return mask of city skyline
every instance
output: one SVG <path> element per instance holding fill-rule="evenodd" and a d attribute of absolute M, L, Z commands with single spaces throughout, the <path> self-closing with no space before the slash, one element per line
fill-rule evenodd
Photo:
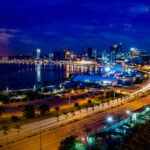
<path fill-rule="evenodd" d="M 123 149 L 134 150 L 147 150 L 150 146 L 150 45 L 150 2 L 146 0 L 62 0 L 0 0 L 0 101 L 0 150 L 87 150 L 119 150 Z"/>
<path fill-rule="evenodd" d="M 105 49 L 109 51 L 111 45 L 122 42 L 123 44 L 123 49 L 128 50 L 132 47 L 149 52 L 150 44 L 149 32 L 150 33 L 149 27 L 150 23 L 149 19 L 150 11 L 150 3 L 146 1 L 142 2 L 138 0 L 133 2 L 128 0 L 124 1 L 118 1 L 113 2 L 108 0 L 101 2 L 96 0 L 92 1 L 91 0 L 78 2 L 74 1 L 62 0 L 63 1 L 58 0 L 49 2 L 48 0 L 43 1 L 37 0 L 26 0 L 18 1 L 2 0 L 0 3 L 0 15 L 1 19 L 0 28 L 0 55 L 6 56 L 10 55 L 19 54 L 29 54 L 39 48 L 45 53 L 53 52 L 60 49 L 67 47 L 71 49 L 80 51 L 82 47 L 95 47 L 101 50 Z"/>

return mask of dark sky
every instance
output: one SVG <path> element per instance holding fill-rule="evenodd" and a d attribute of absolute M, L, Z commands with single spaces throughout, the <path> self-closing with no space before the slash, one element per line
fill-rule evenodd
<path fill-rule="evenodd" d="M 29 54 L 37 48 L 41 48 L 44 53 L 46 53 L 67 47 L 76 50 L 80 51 L 81 47 L 97 47 L 100 51 L 103 49 L 109 50 L 110 45 L 118 42 L 122 42 L 124 50 L 128 50 L 130 46 L 138 48 L 142 50 L 150 51 L 150 0 L 0 0 L 0 55 L 5 55 L 25 53 Z"/>

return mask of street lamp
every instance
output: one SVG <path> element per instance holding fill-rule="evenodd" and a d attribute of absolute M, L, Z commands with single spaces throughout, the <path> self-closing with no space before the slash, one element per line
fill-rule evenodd
<path fill-rule="evenodd" d="M 69 104 L 70 106 L 71 96 L 70 93 L 75 93 L 74 92 L 74 90 L 70 90 L 72 91 L 69 93 Z"/>
<path fill-rule="evenodd" d="M 108 123 L 112 123 L 113 119 L 113 117 L 112 116 L 108 116 L 110 117 L 106 117 L 108 118 L 106 119 Z"/>
<path fill-rule="evenodd" d="M 7 93 L 9 90 L 8 86 L 6 89 Z"/>
<path fill-rule="evenodd" d="M 146 107 L 146 112 L 150 111 L 150 107 Z"/>
<path fill-rule="evenodd" d="M 126 114 L 128 115 L 131 114 L 130 110 L 126 110 Z"/>
<path fill-rule="evenodd" d="M 36 85 L 34 85 L 33 89 L 34 87 L 34 91 L 36 89 Z"/>
<path fill-rule="evenodd" d="M 105 70 L 105 72 L 109 72 L 110 71 L 110 67 L 106 67 Z"/>
<path fill-rule="evenodd" d="M 4 103 L 0 102 L 0 106 Z"/>
<path fill-rule="evenodd" d="M 113 117 L 112 116 L 108 116 L 106 119 L 108 124 L 111 124 L 113 121 Z M 108 132 L 110 133 L 110 125 L 109 128 Z M 111 135 L 110 134 L 110 136 L 111 136 Z"/>
<path fill-rule="evenodd" d="M 131 114 L 131 111 L 130 110 L 126 110 L 126 115 L 129 115 Z M 129 122 L 131 122 L 131 118 L 129 118 Z M 128 116 L 126 116 L 126 117 L 127 117 Z"/>

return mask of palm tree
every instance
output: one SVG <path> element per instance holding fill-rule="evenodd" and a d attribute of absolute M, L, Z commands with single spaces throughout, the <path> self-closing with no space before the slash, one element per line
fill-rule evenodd
<path fill-rule="evenodd" d="M 76 102 L 74 105 L 74 107 L 78 109 L 80 106 L 78 105 L 80 104 Z"/>
<path fill-rule="evenodd" d="M 68 116 L 66 111 L 63 112 L 63 114 L 65 115 L 66 121 Z"/>
<path fill-rule="evenodd" d="M 71 110 L 72 116 L 75 116 L 75 111 L 73 109 Z M 74 120 L 74 117 L 73 118 Z"/>
<path fill-rule="evenodd" d="M 5 111 L 5 108 L 1 106 L 0 107 L 0 118 Z"/>
<path fill-rule="evenodd" d="M 109 100 L 109 99 L 107 99 L 107 104 L 109 109 L 109 103 L 110 105 Z"/>
<path fill-rule="evenodd" d="M 58 113 L 60 109 L 57 105 L 57 107 L 55 107 L 55 109 Z"/>
<path fill-rule="evenodd" d="M 57 117 L 57 123 L 59 120 L 60 113 L 59 112 L 60 108 L 58 106 L 56 107 L 55 108 L 56 112 L 57 112 L 55 116 Z"/>
<path fill-rule="evenodd" d="M 39 111 L 41 116 L 42 116 L 46 115 L 47 111 L 48 113 L 50 109 L 49 110 L 49 106 L 50 105 L 44 104 L 37 108 L 38 112 Z"/>
<path fill-rule="evenodd" d="M 55 115 L 56 119 L 57 117 L 57 122 L 59 122 L 59 118 L 60 114 L 58 113 L 56 114 Z"/>
<path fill-rule="evenodd" d="M 102 110 L 104 110 L 104 100 L 102 100 Z"/>
<path fill-rule="evenodd" d="M 98 111 L 100 111 L 100 105 L 101 104 L 97 103 Z"/>
<path fill-rule="evenodd" d="M 76 103 L 75 102 L 74 107 L 76 107 L 76 108 L 80 113 L 80 119 L 81 117 L 81 108 L 79 104 L 80 103 Z"/>
<path fill-rule="evenodd" d="M 92 102 L 91 100 L 88 100 L 88 105 L 91 106 Z"/>
<path fill-rule="evenodd" d="M 8 138 L 9 126 L 3 126 L 2 129 L 4 132 L 3 133 L 6 137 L 6 141 L 7 149 L 9 149 L 8 144 Z"/>
<path fill-rule="evenodd" d="M 89 106 L 87 104 L 86 106 L 87 116 L 88 114 L 88 110 Z"/>

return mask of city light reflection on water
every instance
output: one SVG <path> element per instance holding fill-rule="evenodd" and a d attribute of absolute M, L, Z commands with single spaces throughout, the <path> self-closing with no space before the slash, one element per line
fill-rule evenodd
<path fill-rule="evenodd" d="M 9 88 L 10 84 L 14 84 L 14 88 L 16 89 L 18 88 L 17 86 L 18 82 L 21 82 L 22 84 L 22 88 L 26 88 L 26 83 L 28 82 L 30 83 L 30 87 L 32 87 L 38 83 L 39 82 L 43 83 L 46 79 L 46 81 L 54 82 L 57 80 L 61 80 L 65 78 L 67 78 L 72 74 L 81 74 L 89 72 L 93 72 L 98 73 L 96 72 L 101 72 L 101 68 L 100 67 L 96 67 L 79 65 L 60 64 L 22 64 L 20 63 L 16 64 L 0 64 L 0 69 L 3 70 L 3 73 L 1 73 L 0 78 L 0 85 L 2 90 L 2 86 L 1 86 L 4 82 Z"/>

